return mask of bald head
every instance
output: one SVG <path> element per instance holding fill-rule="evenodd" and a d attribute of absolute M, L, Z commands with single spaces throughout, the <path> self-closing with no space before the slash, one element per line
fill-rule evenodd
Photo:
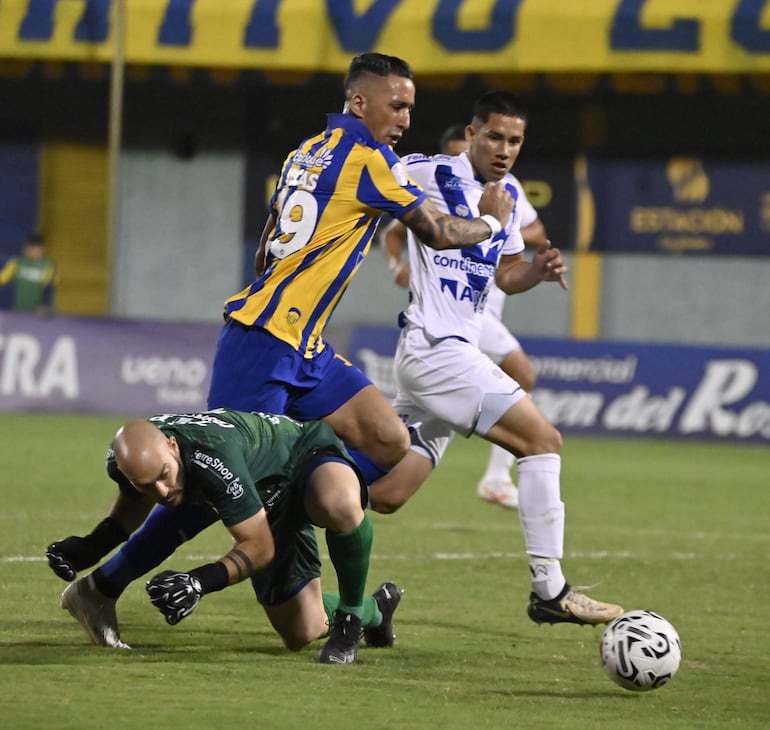
<path fill-rule="evenodd" d="M 176 482 L 179 469 L 178 459 L 179 453 L 176 441 L 173 437 L 167 437 L 153 424 L 145 420 L 136 420 L 128 423 L 119 429 L 113 441 L 113 448 L 118 467 L 127 479 L 142 492 L 158 498 L 157 487 L 158 483 L 166 481 Z"/>

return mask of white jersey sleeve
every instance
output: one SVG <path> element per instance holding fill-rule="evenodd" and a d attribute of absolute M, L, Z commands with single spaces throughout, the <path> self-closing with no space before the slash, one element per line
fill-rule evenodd
<path fill-rule="evenodd" d="M 512 217 L 501 232 L 476 245 L 464 248 L 436 251 L 423 244 L 409 230 L 408 243 L 411 272 L 410 277 L 411 302 L 405 314 L 409 323 L 424 329 L 429 336 L 438 339 L 456 337 L 478 346 L 482 317 L 489 289 L 501 256 L 519 253 L 525 248 L 520 232 L 520 212 L 517 206 L 521 188 L 516 187 L 513 177 L 509 175 L 503 181 L 517 202 Z M 422 187 L 441 212 L 469 219 L 479 217 L 478 205 L 484 186 L 474 175 L 467 152 L 455 157 L 443 155 L 428 157 L 421 155 L 407 155 L 403 160 L 411 177 Z"/>
<path fill-rule="evenodd" d="M 538 219 L 538 213 L 534 207 L 528 199 L 520 182 L 515 176 L 511 175 L 512 181 L 519 191 L 519 197 L 517 200 L 517 206 L 521 214 L 520 219 L 520 227 L 523 228 L 532 224 Z"/>
<path fill-rule="evenodd" d="M 515 176 L 511 175 L 512 181 L 519 191 L 519 197 L 517 200 L 517 207 L 520 213 L 520 226 L 522 229 L 538 220 L 538 213 L 527 197 L 520 182 Z M 507 295 L 497 287 L 493 280 L 488 295 L 485 310 L 485 317 L 491 316 L 499 320 L 502 319 L 504 305 L 507 300 Z"/>

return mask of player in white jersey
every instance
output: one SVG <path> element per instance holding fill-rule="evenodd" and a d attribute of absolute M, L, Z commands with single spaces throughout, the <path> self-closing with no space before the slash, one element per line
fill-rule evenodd
<path fill-rule="evenodd" d="M 544 244 L 529 263 L 523 256 L 524 245 L 519 229 L 522 212 L 515 209 L 513 219 L 483 242 L 462 251 L 434 251 L 409 235 L 410 301 L 395 358 L 395 372 L 398 391 L 393 407 L 410 427 L 412 448 L 389 474 L 370 487 L 370 506 L 378 512 L 394 512 L 415 493 L 439 462 L 453 433 L 477 434 L 519 456 L 519 515 L 533 579 L 527 614 L 536 623 L 606 624 L 624 612 L 621 606 L 594 601 L 569 585 L 562 571 L 564 532 L 564 506 L 560 496 L 561 436 L 519 385 L 479 350 L 482 315 L 492 279 L 507 295 L 525 291 L 544 281 L 564 282 L 565 265 L 558 250 Z M 509 173 L 524 140 L 526 114 L 518 97 L 506 92 L 489 92 L 476 101 L 472 123 L 467 127 L 468 151 L 457 157 L 412 155 L 403 158 L 410 175 L 424 189 L 435 204 L 455 215 L 474 217 L 482 187 L 490 182 L 505 186 L 514 199 L 519 197 Z"/>
<path fill-rule="evenodd" d="M 493 281 L 490 287 L 484 312 L 479 348 L 505 372 L 517 381 L 527 393 L 531 393 L 536 381 L 536 372 L 521 344 L 502 322 L 502 316 L 506 295 Z M 492 443 L 486 468 L 477 486 L 477 493 L 483 499 L 510 509 L 518 509 L 518 490 L 511 478 L 511 471 L 515 460 L 512 452 Z M 511 174 L 512 181 L 519 191 L 517 203 L 520 213 L 520 231 L 526 246 L 540 246 L 547 242 L 545 229 L 535 209 L 528 199 L 518 179 Z"/>
<path fill-rule="evenodd" d="M 479 348 L 529 393 L 537 380 L 533 365 L 518 340 L 502 323 L 502 314 L 506 296 L 493 281 L 489 291 L 483 317 Z M 491 444 L 490 453 L 486 468 L 476 488 L 478 496 L 489 502 L 510 509 L 518 509 L 518 491 L 511 477 L 511 471 L 515 460 L 513 454 L 496 444 Z M 407 240 L 407 227 L 395 218 L 382 234 L 382 245 L 396 284 L 408 289 L 410 268 L 408 258 L 402 259 L 402 252 Z M 512 183 L 518 188 L 519 194 L 517 205 L 521 212 L 521 233 L 526 246 L 540 246 L 547 241 L 546 232 L 537 212 L 528 199 L 518 179 L 511 174 Z M 447 128 L 441 137 L 439 145 L 442 154 L 459 155 L 467 149 L 468 145 L 465 137 L 465 125 L 457 124 Z"/>

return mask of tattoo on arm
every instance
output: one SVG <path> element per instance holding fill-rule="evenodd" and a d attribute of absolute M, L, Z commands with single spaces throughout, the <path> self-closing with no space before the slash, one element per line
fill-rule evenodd
<path fill-rule="evenodd" d="M 229 561 L 235 569 L 238 583 L 254 573 L 254 568 L 253 564 L 247 555 L 237 548 L 235 548 L 223 558 L 223 561 Z"/>
<path fill-rule="evenodd" d="M 430 242 L 434 240 L 439 232 L 433 216 L 429 215 L 424 204 L 417 207 L 409 218 L 408 225 L 422 242 Z"/>
<path fill-rule="evenodd" d="M 478 219 L 465 219 L 441 213 L 430 201 L 425 201 L 402 220 L 410 227 L 421 242 L 430 247 L 438 250 L 470 246 L 485 240 L 490 236 L 490 228 L 485 222 Z"/>

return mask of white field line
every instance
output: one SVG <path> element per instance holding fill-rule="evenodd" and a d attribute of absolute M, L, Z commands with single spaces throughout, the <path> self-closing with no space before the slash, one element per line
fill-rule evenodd
<path fill-rule="evenodd" d="M 727 561 L 740 559 L 746 557 L 735 553 L 719 553 L 706 556 L 693 552 L 674 552 L 664 555 L 657 553 L 644 554 L 630 551 L 613 552 L 609 551 L 595 551 L 591 552 L 570 552 L 565 554 L 565 559 L 602 560 L 605 559 L 642 561 L 677 560 L 675 561 L 720 560 Z M 455 561 L 482 561 L 494 559 L 526 559 L 526 552 L 468 552 L 458 553 L 438 552 L 426 554 L 372 554 L 371 561 L 397 561 L 420 560 Z M 45 556 L 0 555 L 0 563 L 46 562 Z M 218 560 L 221 555 L 188 554 L 180 557 L 189 561 Z M 328 555 L 322 554 L 322 559 L 328 559 Z"/>

